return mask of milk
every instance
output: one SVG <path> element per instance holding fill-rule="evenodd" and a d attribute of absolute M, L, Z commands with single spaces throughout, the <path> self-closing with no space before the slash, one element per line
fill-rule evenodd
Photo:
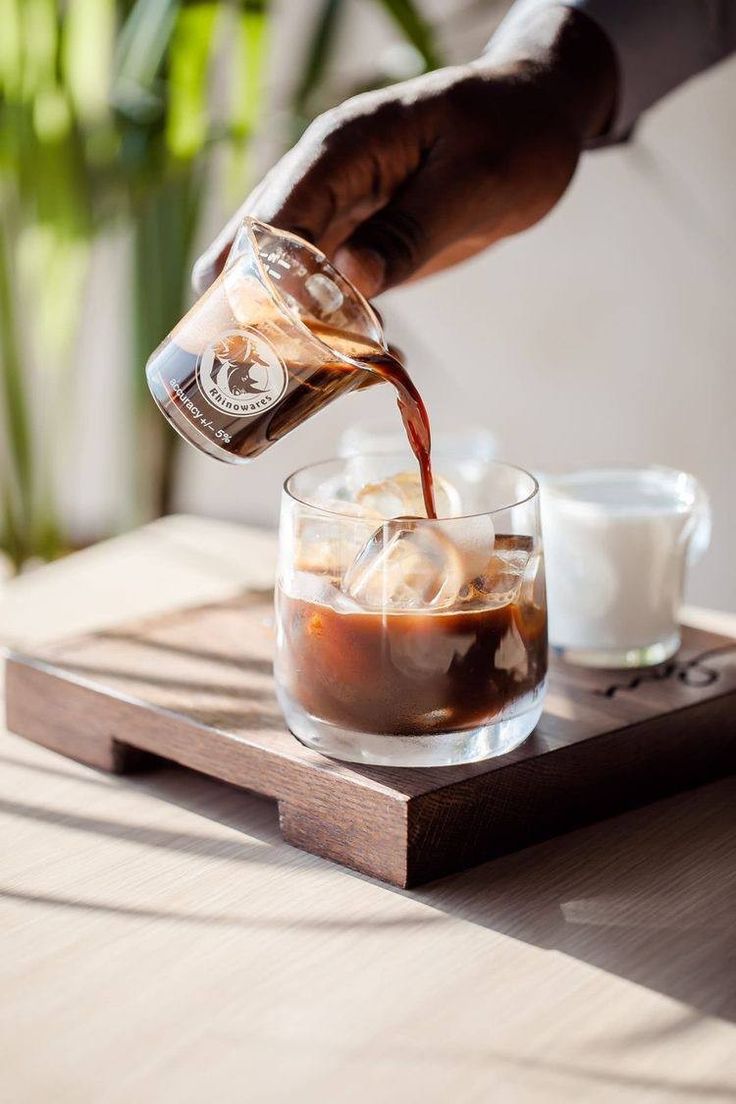
<path fill-rule="evenodd" d="M 542 479 L 542 521 L 547 573 L 550 642 L 574 661 L 594 665 L 643 665 L 664 660 L 679 647 L 678 618 L 688 554 L 700 554 L 708 544 L 710 525 L 707 498 L 692 476 L 664 468 L 595 470 Z"/>

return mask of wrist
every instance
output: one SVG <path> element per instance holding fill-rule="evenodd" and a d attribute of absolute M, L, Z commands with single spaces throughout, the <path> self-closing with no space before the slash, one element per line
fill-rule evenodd
<path fill-rule="evenodd" d="M 506 71 L 525 82 L 537 86 L 548 99 L 549 104 L 564 121 L 581 145 L 603 134 L 609 125 L 614 112 L 618 81 L 616 57 L 611 43 L 596 23 L 583 13 L 560 4 L 524 10 L 523 5 L 517 16 L 513 8 L 490 41 L 484 54 L 473 66 L 479 70 Z"/>

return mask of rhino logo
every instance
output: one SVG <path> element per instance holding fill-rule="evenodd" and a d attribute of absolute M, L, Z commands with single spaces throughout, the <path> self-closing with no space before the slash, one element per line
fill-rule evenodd
<path fill-rule="evenodd" d="M 211 379 L 222 392 L 229 393 L 234 398 L 251 395 L 263 394 L 269 390 L 269 364 L 252 348 L 253 343 L 249 341 L 243 353 L 245 360 L 233 360 L 229 349 L 221 347 L 217 349 L 211 373 Z"/>
<path fill-rule="evenodd" d="M 200 387 L 205 397 L 213 406 L 237 416 L 249 416 L 265 411 L 282 397 L 286 386 L 287 377 L 283 364 L 269 342 L 254 331 L 242 329 L 224 334 L 203 353 L 198 366 Z"/>

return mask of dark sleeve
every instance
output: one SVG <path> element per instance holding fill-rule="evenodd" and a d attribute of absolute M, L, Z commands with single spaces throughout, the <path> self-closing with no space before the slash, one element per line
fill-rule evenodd
<path fill-rule="evenodd" d="M 563 6 L 579 10 L 596 22 L 608 37 L 616 53 L 619 70 L 619 93 L 615 114 L 604 140 L 615 142 L 626 137 L 641 114 L 670 91 L 736 50 L 736 0 L 517 0 L 499 29 L 509 30 L 517 19 L 524 19 L 535 9 Z"/>

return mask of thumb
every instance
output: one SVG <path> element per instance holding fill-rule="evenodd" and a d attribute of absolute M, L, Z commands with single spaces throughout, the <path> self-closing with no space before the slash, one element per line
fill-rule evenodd
<path fill-rule="evenodd" d="M 408 279 L 431 260 L 432 256 L 445 246 L 448 229 L 445 223 L 442 200 L 444 190 L 437 181 L 416 180 L 400 190 L 387 205 L 360 224 L 336 252 L 334 258 L 336 266 L 369 298 Z"/>

